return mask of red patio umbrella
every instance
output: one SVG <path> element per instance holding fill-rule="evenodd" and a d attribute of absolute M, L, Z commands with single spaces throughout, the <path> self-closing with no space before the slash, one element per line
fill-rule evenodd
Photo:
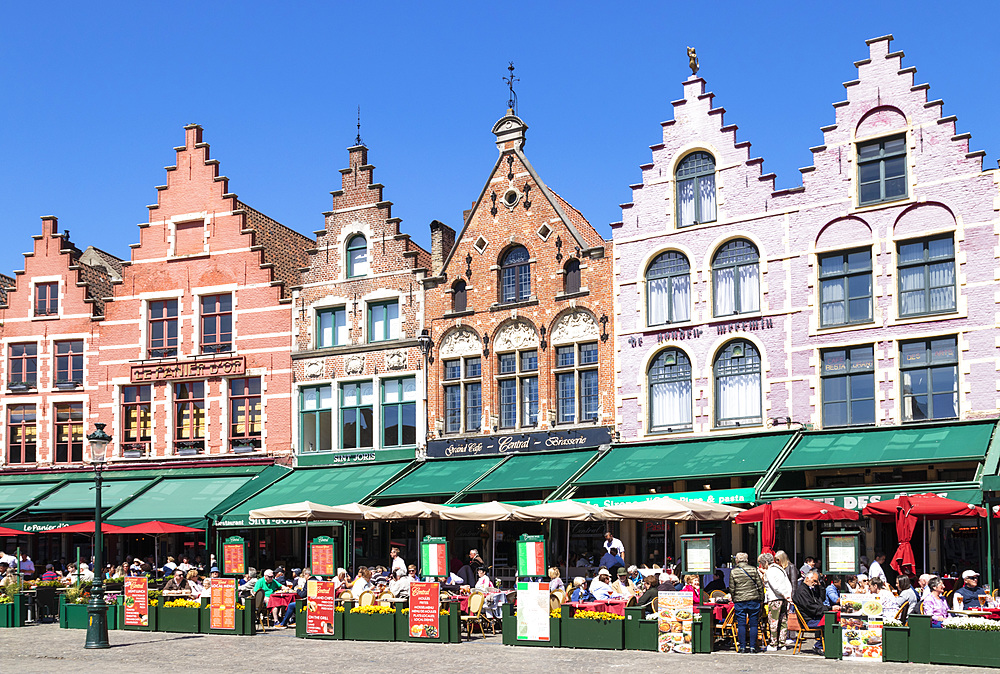
<path fill-rule="evenodd" d="M 895 520 L 898 543 L 898 547 L 890 563 L 891 568 L 900 573 L 907 573 L 904 569 L 909 568 L 909 575 L 915 574 L 915 560 L 911 544 L 912 536 L 916 527 L 917 519 L 911 515 L 912 506 L 908 496 L 903 495 L 898 498 Z"/>
<path fill-rule="evenodd" d="M 860 518 L 856 511 L 816 501 L 799 498 L 790 498 L 766 503 L 738 514 L 734 520 L 739 524 L 762 522 L 762 547 L 764 553 L 772 553 L 775 540 L 775 520 L 856 520 Z"/>
<path fill-rule="evenodd" d="M 44 533 L 78 533 L 95 534 L 95 522 L 91 521 L 83 523 L 56 528 L 47 531 Z M 123 528 L 118 526 L 102 522 L 102 534 L 115 533 L 123 533 Z"/>
<path fill-rule="evenodd" d="M 0 526 L 0 536 L 16 536 L 34 533 L 12 529 Z"/>
<path fill-rule="evenodd" d="M 204 529 L 182 526 L 155 520 L 126 527 L 120 529 L 119 533 L 124 533 L 154 535 L 177 533 L 186 533 L 203 532 Z"/>

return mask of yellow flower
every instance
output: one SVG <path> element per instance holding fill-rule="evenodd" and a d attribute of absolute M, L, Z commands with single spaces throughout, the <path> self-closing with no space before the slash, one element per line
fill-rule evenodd
<path fill-rule="evenodd" d="M 368 605 L 370 606 L 356 606 L 351 609 L 350 613 L 355 613 L 371 615 L 376 614 L 391 614 L 396 612 L 393 606 L 388 606 Z"/>
<path fill-rule="evenodd" d="M 608 612 L 584 611 L 578 611 L 574 614 L 574 618 L 581 619 L 600 620 L 604 621 L 615 620 L 623 620 L 625 616 L 622 616 Z"/>

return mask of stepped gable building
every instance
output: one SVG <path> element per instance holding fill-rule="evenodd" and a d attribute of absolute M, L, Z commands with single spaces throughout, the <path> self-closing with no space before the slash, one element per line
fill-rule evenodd
<path fill-rule="evenodd" d="M 590 461 L 595 450 L 608 444 L 613 416 L 611 382 L 613 324 L 609 258 L 604 240 L 580 213 L 544 183 L 523 152 L 527 125 L 510 110 L 493 126 L 499 156 L 459 235 L 438 221 L 432 224 L 433 277 L 427 280 L 428 329 L 434 343 L 430 372 L 429 407 L 432 440 L 428 444 L 429 457 L 461 457 L 589 448 L 566 459 L 549 473 L 549 490 L 559 487 L 574 471 Z M 540 488 L 544 486 L 497 479 L 497 488 Z M 476 470 L 493 470 L 495 461 Z"/>
<path fill-rule="evenodd" d="M 84 430 L 96 413 L 90 399 L 97 388 L 99 330 L 113 279 L 120 278 L 121 260 L 90 247 L 84 253 L 71 242 L 68 230 L 60 233 L 55 216 L 42 217 L 42 233 L 33 237 L 33 251 L 25 254 L 25 266 L 12 277 L 0 277 L 0 285 L 5 287 L 0 309 L 3 361 L 0 365 L 4 423 L 0 427 L 0 440 L 4 449 L 0 463 L 6 469 L 63 467 L 82 464 L 86 456 Z"/>
<path fill-rule="evenodd" d="M 798 187 L 775 190 L 775 175 L 762 173 L 763 160 L 752 155 L 698 76 L 688 78 L 647 164 L 619 223 L 614 224 L 617 424 L 624 442 L 644 442 L 649 452 L 674 465 L 671 452 L 698 457 L 697 472 L 660 472 L 658 484 L 641 485 L 654 491 L 756 487 L 757 499 L 799 495 L 853 507 L 908 491 L 949 492 L 966 502 L 981 503 L 981 476 L 993 423 L 958 423 L 998 415 L 997 298 L 998 171 L 982 169 L 983 155 L 929 94 L 887 36 L 868 41 L 869 57 L 856 63 L 858 78 L 845 84 L 847 99 L 838 103 Z M 868 551 L 886 545 L 877 526 Z M 804 434 L 775 433 L 804 428 Z"/>
<path fill-rule="evenodd" d="M 185 144 L 176 148 L 176 164 L 167 168 L 167 184 L 159 187 L 157 203 L 149 207 L 149 222 L 140 224 L 140 237 L 114 286 L 114 300 L 107 305 L 101 333 L 100 366 L 95 378 L 100 396 L 95 415 L 108 423 L 114 438 L 114 459 L 166 459 L 176 457 L 290 455 L 292 306 L 292 286 L 297 285 L 312 241 L 245 204 L 228 191 L 228 179 L 219 173 L 219 160 L 211 159 L 199 125 L 185 126 Z"/>
<path fill-rule="evenodd" d="M 400 230 L 400 219 L 391 216 L 391 202 L 383 200 L 383 185 L 373 182 L 374 167 L 368 163 L 368 148 L 360 144 L 348 149 L 349 167 L 341 170 L 341 189 L 333 191 L 333 209 L 325 214 L 325 228 L 318 231 L 316 244 L 310 250 L 294 300 L 294 368 L 296 413 L 292 432 L 300 464 L 335 460 L 329 453 L 341 449 L 366 454 L 382 449 L 404 450 L 412 460 L 417 446 L 423 446 L 426 433 L 425 387 L 423 357 L 417 344 L 424 317 L 422 280 L 430 266 L 430 255 Z"/>

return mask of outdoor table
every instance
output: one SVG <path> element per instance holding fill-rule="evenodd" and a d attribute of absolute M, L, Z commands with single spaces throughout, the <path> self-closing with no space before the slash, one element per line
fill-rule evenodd
<path fill-rule="evenodd" d="M 624 616 L 624 609 L 627 602 L 624 600 L 617 600 L 612 599 L 608 600 L 599 600 L 591 602 L 570 602 L 570 605 L 582 611 L 608 612 Z"/>
<path fill-rule="evenodd" d="M 297 594 L 294 592 L 273 592 L 267 600 L 267 609 L 280 608 L 285 608 L 297 599 Z"/>
<path fill-rule="evenodd" d="M 734 603 L 717 603 L 711 605 L 714 620 L 718 622 L 723 622 L 727 617 L 729 613 L 734 607 Z"/>

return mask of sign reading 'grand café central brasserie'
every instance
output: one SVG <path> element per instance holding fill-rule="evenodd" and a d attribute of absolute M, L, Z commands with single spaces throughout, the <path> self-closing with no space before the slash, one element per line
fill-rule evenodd
<path fill-rule="evenodd" d="M 427 452 L 428 457 L 464 457 L 497 454 L 506 454 L 557 450 L 580 449 L 611 443 L 611 430 L 608 426 L 563 431 L 539 432 L 492 436 L 478 436 L 428 441 Z"/>

